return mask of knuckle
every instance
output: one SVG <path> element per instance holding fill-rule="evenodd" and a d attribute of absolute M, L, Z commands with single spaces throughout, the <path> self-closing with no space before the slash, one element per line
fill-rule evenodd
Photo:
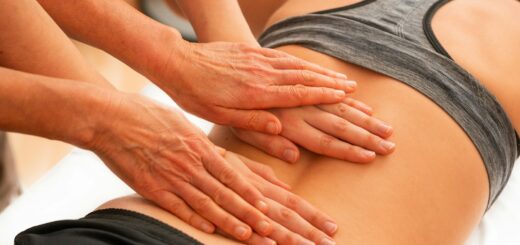
<path fill-rule="evenodd" d="M 260 165 L 260 168 L 262 172 L 266 175 L 271 176 L 275 176 L 275 172 L 274 171 L 271 167 L 264 165 Z"/>
<path fill-rule="evenodd" d="M 243 190 L 240 194 L 240 196 L 246 199 L 246 201 L 250 200 L 255 199 L 257 195 L 256 194 L 256 193 L 253 188 L 245 188 L 245 190 Z"/>
<path fill-rule="evenodd" d="M 322 216 L 320 212 L 316 210 L 312 210 L 307 218 L 308 222 L 310 222 L 312 224 L 320 224 L 322 220 L 321 218 Z"/>
<path fill-rule="evenodd" d="M 344 103 L 345 103 L 350 106 L 354 106 L 356 103 L 357 102 L 353 99 L 349 97 L 348 97 L 344 99 Z"/>
<path fill-rule="evenodd" d="M 305 87 L 305 86 L 300 84 L 296 84 L 296 85 L 290 87 L 291 89 L 291 93 L 295 98 L 300 100 L 308 96 L 308 91 Z"/>
<path fill-rule="evenodd" d="M 351 124 L 344 120 L 338 120 L 337 122 L 333 123 L 333 130 L 339 132 L 343 132 L 348 130 L 350 125 Z"/>
<path fill-rule="evenodd" d="M 199 217 L 196 213 L 192 212 L 191 211 L 186 221 L 189 224 L 195 227 L 197 227 L 199 223 L 199 218 L 197 217 Z"/>
<path fill-rule="evenodd" d="M 343 148 L 345 153 L 343 155 L 343 160 L 345 160 L 349 161 L 351 159 L 352 155 L 357 154 L 359 153 L 353 145 L 347 144 L 346 145 L 341 148 Z"/>
<path fill-rule="evenodd" d="M 314 241 L 320 241 L 318 240 L 324 236 L 316 229 L 312 227 L 308 227 L 304 232 L 303 230 L 303 235 L 304 237 Z"/>
<path fill-rule="evenodd" d="M 247 112 L 249 113 L 248 118 L 246 124 L 247 128 L 255 128 L 259 125 L 258 124 L 259 113 L 260 112 L 252 110 L 254 111 Z"/>
<path fill-rule="evenodd" d="M 379 145 L 381 141 L 383 141 L 382 139 L 377 136 L 370 134 L 369 133 L 368 139 L 368 143 L 373 146 L 377 148 Z"/>
<path fill-rule="evenodd" d="M 362 115 L 360 116 L 361 118 L 361 123 L 363 127 L 367 127 L 367 126 L 371 125 L 373 118 L 367 115 Z"/>
<path fill-rule="evenodd" d="M 238 177 L 238 174 L 231 168 L 226 168 L 221 171 L 219 178 L 222 183 L 228 186 L 236 181 Z"/>
<path fill-rule="evenodd" d="M 284 243 L 291 245 L 302 244 L 309 244 L 307 243 L 302 242 L 300 237 L 295 234 L 291 233 L 293 232 L 288 232 L 283 239 Z"/>
<path fill-rule="evenodd" d="M 214 200 L 218 205 L 223 206 L 228 202 L 229 198 L 229 197 L 225 188 L 221 187 L 214 192 Z"/>
<path fill-rule="evenodd" d="M 293 194 L 288 194 L 286 197 L 285 203 L 284 204 L 287 208 L 291 209 L 295 209 L 300 206 L 301 201 L 300 197 L 297 196 Z"/>
<path fill-rule="evenodd" d="M 178 212 L 184 209 L 185 209 L 185 204 L 183 202 L 179 201 L 175 201 L 173 202 L 172 202 L 167 205 L 169 205 L 168 209 L 169 208 L 171 212 Z"/>
<path fill-rule="evenodd" d="M 221 223 L 220 223 L 223 229 L 229 231 L 233 231 L 233 229 L 236 225 L 236 222 L 234 218 L 232 218 L 232 216 L 228 214 L 227 214 L 220 218 L 219 219 Z"/>
<path fill-rule="evenodd" d="M 238 218 L 241 220 L 246 222 L 247 223 L 253 224 L 258 222 L 263 218 L 252 208 L 244 208 L 244 210 L 238 214 Z"/>
<path fill-rule="evenodd" d="M 279 209 L 279 218 L 284 221 L 288 221 L 292 220 L 294 213 L 293 211 L 287 208 L 283 207 Z"/>
<path fill-rule="evenodd" d="M 202 212 L 208 210 L 212 205 L 212 200 L 206 196 L 198 198 L 195 202 L 193 208 L 198 212 Z"/>
<path fill-rule="evenodd" d="M 378 124 L 377 119 L 374 118 L 367 115 L 362 115 L 363 119 L 364 126 L 363 124 L 363 126 L 367 128 L 372 128 L 376 126 Z"/>
<path fill-rule="evenodd" d="M 267 152 L 271 154 L 276 154 L 279 150 L 280 152 L 280 147 L 276 147 L 278 146 L 272 142 L 268 141 L 262 142 L 264 144 L 262 144 Z M 265 169 L 261 168 L 258 170 L 262 173 L 265 173 L 266 171 Z"/>
<path fill-rule="evenodd" d="M 331 146 L 332 142 L 336 139 L 330 135 L 324 134 L 322 136 L 321 134 L 319 141 L 319 145 L 321 149 L 326 149 Z M 322 153 L 321 151 L 320 153 Z"/>
<path fill-rule="evenodd" d="M 305 65 L 303 61 L 299 59 L 292 58 L 288 58 L 288 62 L 294 63 L 293 64 L 296 69 L 305 69 Z"/>
<path fill-rule="evenodd" d="M 336 107 L 336 111 L 338 116 L 343 116 L 341 117 L 345 116 L 348 110 L 348 106 L 342 103 L 337 103 L 335 107 Z"/>

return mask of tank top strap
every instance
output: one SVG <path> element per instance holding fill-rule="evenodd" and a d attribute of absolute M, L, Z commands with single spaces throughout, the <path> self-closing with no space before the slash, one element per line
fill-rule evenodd
<path fill-rule="evenodd" d="M 357 21 L 370 26 L 415 43 L 423 47 L 428 48 L 449 57 L 448 53 L 444 49 L 437 40 L 431 27 L 431 20 L 439 8 L 450 0 L 366 0 L 350 5 L 346 6 L 314 13 L 312 14 L 323 14 L 346 18 Z"/>

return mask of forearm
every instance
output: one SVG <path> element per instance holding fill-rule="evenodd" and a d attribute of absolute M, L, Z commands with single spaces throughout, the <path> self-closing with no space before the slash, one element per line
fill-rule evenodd
<path fill-rule="evenodd" d="M 102 109 L 106 107 L 111 90 L 100 88 L 94 85 L 82 82 L 72 82 L 68 80 L 54 78 L 26 73 L 0 67 L 0 130 L 11 131 L 40 136 L 46 138 L 64 141 L 84 148 L 91 141 L 94 134 L 98 118 L 104 114 Z"/>
<path fill-rule="evenodd" d="M 233 42 L 239 42 L 251 44 L 257 44 L 256 40 L 253 35 L 241 10 L 237 0 L 215 0 L 211 1 L 201 0 L 168 0 L 170 3 L 177 2 L 179 6 L 190 21 L 197 35 L 198 40 L 201 42 L 226 41 Z"/>
<path fill-rule="evenodd" d="M 177 53 L 183 41 L 178 32 L 174 29 L 164 25 L 142 14 L 122 0 L 83 0 L 73 1 L 51 0 L 37 0 L 66 33 L 73 38 L 99 48 L 113 55 L 153 81 L 157 80 L 156 76 L 169 61 L 165 57 L 164 53 Z"/>

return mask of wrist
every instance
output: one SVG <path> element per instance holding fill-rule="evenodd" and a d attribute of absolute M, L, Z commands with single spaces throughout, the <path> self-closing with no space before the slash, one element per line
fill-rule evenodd
<path fill-rule="evenodd" d="M 82 96 L 82 103 L 81 121 L 80 126 L 75 128 L 68 142 L 82 148 L 96 152 L 101 147 L 100 145 L 103 140 L 101 140 L 106 133 L 110 131 L 115 118 L 117 115 L 117 109 L 121 103 L 122 99 L 121 92 L 114 90 L 99 88 L 92 88 L 92 90 Z"/>
<path fill-rule="evenodd" d="M 145 49 L 145 56 L 147 61 L 141 72 L 144 75 L 159 86 L 161 87 L 164 79 L 163 76 L 167 72 L 173 70 L 173 74 L 178 74 L 177 64 L 185 58 L 187 50 L 189 46 L 189 42 L 184 40 L 181 35 L 176 29 L 165 26 L 158 31 L 157 36 L 154 40 L 150 39 L 150 44 L 144 45 Z M 170 81 L 175 79 L 169 78 Z M 171 75 L 172 73 L 167 73 Z"/>

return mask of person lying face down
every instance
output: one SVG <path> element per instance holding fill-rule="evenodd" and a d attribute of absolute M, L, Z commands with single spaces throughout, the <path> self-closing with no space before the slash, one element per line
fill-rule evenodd
<path fill-rule="evenodd" d="M 409 1 L 331 1 L 288 1 L 273 14 L 269 25 L 281 21 L 267 29 L 259 40 L 263 46 L 274 48 L 337 71 L 346 73 L 358 83 L 357 92 L 351 97 L 374 107 L 374 115 L 393 125 L 395 131 L 391 139 L 400 147 L 393 154 L 376 158 L 371 164 L 359 164 L 326 156 L 328 152 L 314 152 L 305 142 L 318 141 L 332 149 L 338 146 L 338 141 L 307 136 L 328 130 L 325 123 L 334 121 L 322 114 L 322 109 L 311 106 L 273 110 L 284 126 L 279 137 L 311 149 L 301 151 L 297 163 L 290 165 L 238 139 L 230 128 L 216 127 L 209 137 L 215 144 L 246 157 L 272 167 L 277 177 L 291 186 L 291 191 L 331 217 L 338 224 L 327 226 L 335 231 L 332 242 L 321 232 L 301 232 L 303 225 L 291 226 L 298 219 L 279 211 L 278 224 L 283 224 L 297 235 L 280 238 L 275 235 L 267 235 L 268 239 L 242 241 L 251 244 L 269 243 L 294 244 L 306 239 L 308 243 L 337 244 L 462 244 L 504 187 L 519 150 L 518 138 L 515 133 L 520 127 L 520 111 L 518 107 L 519 78 L 514 72 L 520 58 L 520 26 L 514 19 L 520 12 L 520 4 L 516 1 Z M 120 228 L 117 222 L 130 216 L 135 227 L 126 227 L 135 234 L 158 234 L 150 239 L 158 244 L 170 241 L 188 244 L 236 244 L 235 240 L 216 234 L 204 234 L 187 223 L 138 197 L 124 197 L 107 203 L 91 216 L 75 222 L 88 222 L 97 217 Z M 42 240 L 58 231 L 77 228 L 75 224 L 54 229 L 48 224 L 28 230 L 17 238 L 27 239 L 40 231 Z M 263 149 L 262 139 L 273 139 L 268 134 L 249 138 L 248 142 Z M 329 131 L 328 135 L 348 142 L 343 130 Z M 345 105 L 338 105 L 332 115 L 345 117 Z M 221 28 L 221 36 L 227 31 L 236 36 L 235 28 Z M 255 232 L 249 239 L 263 238 Z M 163 223 L 148 222 L 151 217 Z"/>

